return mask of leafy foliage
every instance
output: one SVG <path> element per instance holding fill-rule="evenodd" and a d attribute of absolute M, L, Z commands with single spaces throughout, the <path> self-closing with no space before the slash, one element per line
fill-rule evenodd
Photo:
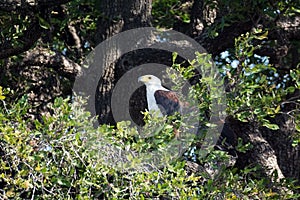
<path fill-rule="evenodd" d="M 12 8 L 12 12 L 0 9 L 0 23 L 1 29 L 0 40 L 4 49 L 9 48 L 13 48 L 17 49 L 17 47 L 24 51 L 28 50 L 26 45 L 31 39 L 33 44 L 37 42 L 39 45 L 52 50 L 60 52 L 77 62 L 79 62 L 78 58 L 84 56 L 91 50 L 91 46 L 95 46 L 93 39 L 91 36 L 96 28 L 96 20 L 99 15 L 99 12 L 96 8 L 97 0 L 88 1 L 86 0 L 74 0 L 62 6 L 55 2 L 58 5 L 48 8 L 41 6 L 37 9 L 31 1 L 22 13 L 17 9 Z M 35 35 L 41 36 L 40 41 L 38 36 L 36 39 Z M 31 30 L 33 33 L 28 34 Z M 37 23 L 39 27 L 35 26 Z"/>
<path fill-rule="evenodd" d="M 267 36 L 267 32 L 263 32 L 262 30 L 256 30 L 256 32 L 243 34 L 235 40 L 235 51 L 225 62 L 227 65 L 221 68 L 223 74 L 227 76 L 228 80 L 228 88 L 230 91 L 228 94 L 228 110 L 229 114 L 234 116 L 241 121 L 245 122 L 254 121 L 259 121 L 263 126 L 275 130 L 279 129 L 278 125 L 270 123 L 269 119 L 282 112 L 281 110 L 283 106 L 282 104 L 285 100 L 286 96 L 293 93 L 300 86 L 294 85 L 288 86 L 283 83 L 276 80 L 279 75 L 276 69 L 268 63 L 268 58 L 263 58 L 255 54 L 253 52 L 261 46 L 255 44 L 255 40 L 264 40 Z M 292 76 L 296 77 L 297 70 L 291 70 Z"/>
<path fill-rule="evenodd" d="M 299 188 L 294 181 L 283 179 L 277 182 L 272 181 L 277 179 L 275 172 L 270 179 L 259 177 L 258 166 L 250 166 L 244 169 L 238 169 L 225 165 L 232 159 L 226 152 L 214 150 L 205 158 L 199 157 L 200 153 L 192 146 L 185 156 L 173 162 L 166 161 L 164 166 L 154 171 L 140 172 L 118 170 L 108 163 L 118 158 L 116 154 L 111 155 L 115 149 L 102 143 L 108 141 L 116 148 L 124 150 L 131 149 L 135 152 L 148 152 L 155 149 L 162 152 L 168 147 L 167 142 L 174 140 L 173 129 L 170 125 L 159 126 L 161 119 L 148 119 L 147 126 L 158 127 L 156 132 L 150 137 L 141 138 L 137 134 L 137 129 L 131 127 L 128 122 L 119 122 L 115 128 L 106 124 L 96 128 L 91 125 L 93 121 L 83 107 L 86 102 L 79 98 L 77 103 L 70 104 L 70 99 L 57 98 L 53 103 L 48 104 L 49 113 L 45 113 L 42 118 L 33 120 L 29 118 L 28 111 L 33 108 L 28 104 L 28 99 L 26 95 L 15 101 L 9 88 L 0 88 L 0 198 L 7 199 L 129 199 L 163 198 L 188 199 L 298 199 L 300 195 L 291 191 Z M 266 41 L 269 33 L 273 26 L 267 30 L 257 28 L 236 38 L 234 48 L 227 51 L 228 55 L 219 58 L 218 63 L 227 87 L 227 113 L 244 122 L 255 121 L 272 130 L 279 130 L 279 125 L 270 123 L 272 118 L 280 114 L 286 114 L 292 117 L 296 132 L 291 136 L 294 140 L 293 146 L 300 145 L 300 127 L 299 98 L 289 97 L 300 89 L 300 76 L 299 63 L 296 68 L 288 70 L 285 74 L 269 63 L 269 58 L 255 54 L 262 44 L 274 45 L 273 41 Z M 100 14 L 96 8 L 100 1 L 75 0 L 65 5 L 51 8 L 52 10 L 39 10 L 33 13 L 0 11 L 0 39 L 2 47 L 15 47 L 22 46 L 24 33 L 30 29 L 30 25 L 37 22 L 43 31 L 38 44 L 49 49 L 50 53 L 57 51 L 79 63 L 95 44 L 93 40 L 97 19 Z M 219 11 L 216 23 L 204 24 L 210 28 L 208 36 L 215 39 L 225 28 L 237 23 L 247 21 L 256 21 L 261 18 L 275 21 L 281 17 L 295 17 L 299 12 L 297 1 L 278 1 L 254 0 L 245 2 L 237 1 L 214 1 L 206 0 L 204 8 L 213 10 L 218 7 Z M 158 27 L 173 28 L 177 22 L 190 23 L 190 1 L 156 0 L 153 3 L 153 24 Z M 199 100 L 198 108 L 202 114 L 199 121 L 205 121 L 210 114 L 205 112 L 212 104 L 206 83 L 214 80 L 205 80 L 208 82 L 196 84 L 192 95 Z M 204 67 L 208 58 L 199 54 L 196 61 L 191 61 L 191 66 L 187 68 L 174 64 L 174 68 L 178 70 L 188 79 L 194 76 L 193 65 L 200 65 Z M 249 144 L 245 144 L 238 138 L 237 151 L 244 153 L 253 147 Z M 80 46 L 74 40 L 70 29 L 75 28 L 80 41 Z M 189 160 L 193 160 L 197 166 L 197 171 L 191 171 Z M 19 63 L 21 56 L 19 55 L 8 59 L 14 63 Z M 1 69 L 6 67 L 7 60 L 0 60 Z M 98 149 L 89 143 L 93 138 L 95 143 L 99 141 Z M 99 159 L 99 152 L 103 153 L 103 159 Z M 131 162 L 140 162 L 127 157 Z M 105 156 L 111 157 L 107 161 Z"/>
<path fill-rule="evenodd" d="M 169 28 L 173 27 L 175 23 L 179 20 L 185 23 L 189 23 L 190 21 L 189 6 L 190 3 L 188 1 L 168 0 L 162 0 L 164 1 L 158 0 L 154 0 L 152 6 L 153 8 L 152 13 L 154 20 L 153 22 L 155 27 L 162 27 Z"/>
<path fill-rule="evenodd" d="M 218 19 L 218 23 L 214 23 L 210 25 L 209 36 L 213 38 L 217 37 L 224 29 L 224 28 L 229 27 L 233 24 L 243 22 L 251 21 L 255 21 L 259 22 L 261 20 L 258 18 L 267 18 L 275 21 L 281 17 L 290 16 L 297 16 L 299 13 L 299 3 L 292 1 L 278 1 L 258 0 L 244 1 L 242 2 L 238 0 L 230 0 L 218 1 L 206 0 L 204 2 L 208 9 L 219 9 L 220 14 L 220 18 Z M 269 24 L 269 29 L 275 28 L 270 25 Z"/>
<path fill-rule="evenodd" d="M 68 198 L 83 199 L 98 198 L 119 199 L 136 198 L 140 199 L 151 198 L 166 198 L 170 197 L 183 199 L 190 198 L 204 199 L 226 198 L 230 199 L 243 198 L 266 198 L 271 199 L 297 197 L 288 191 L 294 187 L 292 182 L 284 180 L 280 183 L 276 183 L 276 188 L 289 186 L 290 189 L 274 190 L 271 182 L 266 179 L 251 177 L 255 172 L 256 168 L 249 168 L 239 171 L 234 168 L 227 168 L 223 163 L 229 162 L 230 157 L 223 151 L 214 151 L 201 161 L 205 165 L 197 165 L 201 169 L 193 173 L 188 170 L 188 161 L 180 159 L 172 163 L 168 163 L 162 168 L 146 172 L 133 172 L 119 171 L 105 162 L 99 160 L 89 148 L 91 147 L 87 141 L 91 135 L 98 134 L 107 139 L 126 148 L 131 148 L 138 151 L 142 149 L 151 149 L 165 146 L 160 135 L 156 135 L 150 140 L 136 140 L 136 130 L 129 127 L 127 122 L 121 122 L 115 128 L 105 125 L 95 128 L 92 125 L 89 112 L 84 111 L 85 100 L 79 98 L 71 105 L 67 99 L 58 98 L 47 106 L 51 109 L 51 114 L 46 114 L 41 121 L 26 119 L 26 114 L 30 107 L 27 102 L 27 97 L 25 96 L 14 104 L 4 107 L 3 100 L 0 109 L 0 133 L 1 137 L 0 144 L 0 152 L 2 157 L 0 165 L 1 189 L 1 198 L 23 199 L 31 198 L 38 199 L 53 198 L 64 199 Z M 215 173 L 210 173 L 211 169 Z M 266 184 L 271 186 L 266 188 Z"/>

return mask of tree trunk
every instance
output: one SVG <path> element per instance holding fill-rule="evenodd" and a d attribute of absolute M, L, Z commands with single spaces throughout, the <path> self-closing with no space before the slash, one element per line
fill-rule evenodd
<path fill-rule="evenodd" d="M 123 0 L 105 0 L 101 1 L 100 10 L 103 14 L 98 21 L 98 27 L 96 35 L 96 42 L 99 43 L 123 31 L 136 28 L 142 27 L 146 27 L 151 25 L 151 0 L 131 0 L 127 1 Z M 124 72 L 124 68 L 128 70 L 134 66 L 132 65 L 128 67 L 126 62 L 121 62 L 121 65 L 116 66 L 117 61 L 122 55 L 117 43 L 110 42 L 109 46 L 110 52 L 105 52 L 103 63 L 103 67 L 104 71 L 102 77 L 99 77 L 100 79 L 98 86 L 96 97 L 96 112 L 99 116 L 98 120 L 100 124 L 107 123 L 113 123 L 114 121 L 111 111 L 111 102 L 112 92 L 116 82 L 121 77 Z M 115 76 L 119 74 L 119 78 Z"/>
<path fill-rule="evenodd" d="M 146 44 L 144 43 L 149 43 L 149 47 L 151 45 L 153 38 L 149 37 L 149 35 L 137 34 L 139 38 L 132 38 L 134 45 L 143 48 L 140 50 L 136 50 L 129 52 L 124 52 L 124 48 L 120 46 L 120 43 L 114 43 L 114 41 L 110 41 L 109 46 L 110 52 L 105 52 L 103 64 L 104 72 L 99 82 L 96 97 L 96 112 L 99 117 L 98 120 L 100 124 L 115 124 L 115 121 L 112 115 L 111 104 L 112 92 L 117 82 L 126 72 L 135 67 L 148 63 L 158 63 L 169 66 L 172 66 L 172 53 L 149 48 L 145 48 Z M 151 0 L 140 1 L 133 0 L 129 1 L 106 1 L 101 4 L 101 9 L 105 16 L 100 18 L 98 24 L 97 41 L 101 42 L 110 37 L 124 31 L 129 30 L 138 32 L 140 30 L 133 30 L 136 28 L 146 27 L 151 25 Z M 140 98 L 141 96 L 145 96 L 145 88 L 141 87 L 138 91 L 134 92 L 130 101 L 130 106 L 129 111 L 133 121 L 140 125 L 143 124 L 142 116 L 140 112 L 146 108 L 146 103 L 145 98 Z M 148 70 L 156 70 L 150 66 Z M 129 92 L 125 90 L 121 92 Z"/>

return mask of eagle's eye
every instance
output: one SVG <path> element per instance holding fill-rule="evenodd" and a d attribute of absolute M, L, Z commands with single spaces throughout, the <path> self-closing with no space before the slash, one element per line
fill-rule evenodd
<path fill-rule="evenodd" d="M 151 79 L 153 77 L 148 77 L 148 79 Z"/>

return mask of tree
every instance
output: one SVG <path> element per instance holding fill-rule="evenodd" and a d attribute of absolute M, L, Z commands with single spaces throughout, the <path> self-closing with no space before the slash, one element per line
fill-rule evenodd
<path fill-rule="evenodd" d="M 5 102 L 18 101 L 25 93 L 32 107 L 24 117 L 43 121 L 43 115 L 49 111 L 46 103 L 53 102 L 55 97 L 60 96 L 66 97 L 71 95 L 72 84 L 76 75 L 82 71 L 80 65 L 86 56 L 96 45 L 121 32 L 131 29 L 150 26 L 174 29 L 192 37 L 204 47 L 212 56 L 224 77 L 228 103 L 228 116 L 223 134 L 229 143 L 234 146 L 238 156 L 235 166 L 242 171 L 253 164 L 261 167 L 257 176 L 263 175 L 270 179 L 274 178 L 272 174 L 277 173 L 278 179 L 293 178 L 299 182 L 300 148 L 299 142 L 300 134 L 299 104 L 300 86 L 299 79 L 300 75 L 299 62 L 300 18 L 299 14 L 300 6 L 297 1 L 252 0 L 247 2 L 233 1 L 171 0 L 135 1 L 100 0 L 54 1 L 48 0 L 38 1 L 0 0 L 1 45 L 0 52 L 1 73 L 0 85 L 16 92 L 6 96 Z M 96 108 L 100 124 L 115 124 L 110 110 L 110 99 L 114 86 L 124 73 L 136 66 L 150 62 L 156 62 L 171 66 L 173 62 L 172 54 L 152 49 L 145 49 L 124 54 L 117 51 L 108 54 L 103 63 L 108 66 L 99 81 L 97 98 L 98 104 Z M 134 115 L 137 122 L 143 123 L 139 111 L 145 109 L 145 99 L 132 98 L 132 104 L 140 108 Z M 194 165 L 199 172 L 200 163 L 190 162 L 190 172 Z M 141 95 L 146 94 L 143 87 L 137 93 Z M 118 49 L 117 44 L 111 44 L 113 49 Z M 180 57 L 176 62 L 183 62 Z M 35 125 L 30 123 L 33 130 Z"/>
<path fill-rule="evenodd" d="M 209 52 L 216 56 L 226 50 L 232 51 L 234 48 L 234 40 L 240 35 L 247 32 L 258 31 L 264 27 L 268 27 L 269 31 L 264 33 L 270 38 L 267 42 L 261 44 L 260 39 L 248 44 L 254 46 L 259 44 L 263 47 L 258 48 L 253 52 L 249 52 L 245 51 L 244 55 L 233 55 L 233 59 L 237 59 L 240 63 L 235 71 L 231 72 L 235 76 L 231 81 L 240 82 L 239 78 L 243 79 L 243 76 L 239 77 L 242 72 L 248 66 L 243 64 L 246 60 L 255 54 L 262 56 L 270 56 L 269 62 L 273 64 L 278 72 L 281 73 L 283 62 L 281 58 L 287 55 L 288 51 L 282 51 L 282 48 L 287 48 L 288 44 L 285 44 L 289 41 L 299 40 L 299 29 L 293 25 L 295 20 L 300 19 L 297 15 L 296 5 L 265 2 L 265 4 L 258 2 L 250 2 L 243 5 L 238 2 L 216 2 L 218 1 L 209 2 L 195 1 L 189 5 L 187 2 L 179 3 L 172 1 L 155 1 L 153 5 L 158 7 L 162 5 L 174 7 L 178 10 L 174 12 L 176 16 L 169 16 L 165 22 L 164 26 L 168 26 L 173 20 L 173 24 L 184 23 L 185 14 L 182 10 L 189 6 L 191 19 L 186 20 L 190 27 L 191 32 L 185 32 L 188 34 L 198 33 L 195 37 Z M 292 154 L 296 156 L 299 150 L 296 148 L 290 149 L 292 142 L 290 139 L 283 140 L 280 136 L 277 141 L 272 141 L 271 143 L 281 144 L 280 150 L 275 146 L 271 146 L 263 136 L 273 138 L 269 135 L 274 133 L 261 131 L 255 121 L 249 120 L 251 129 L 241 131 L 239 127 L 245 127 L 242 123 L 228 122 L 231 126 L 237 137 L 242 137 L 246 143 L 249 142 L 254 145 L 253 154 L 250 153 L 245 156 L 240 156 L 242 160 L 238 162 L 240 164 L 245 162 L 249 164 L 245 159 L 246 156 L 252 162 L 259 163 L 264 169 L 265 173 L 270 175 L 275 170 L 277 170 L 280 178 L 284 177 L 277 163 L 276 155 L 286 155 L 285 149 L 289 149 L 293 152 Z M 279 158 L 281 168 L 286 169 L 290 169 L 290 161 L 285 157 Z M 292 43 L 291 48 L 293 55 L 291 59 L 291 63 L 297 63 L 298 56 L 295 51 Z M 116 74 L 124 74 L 125 72 L 118 71 L 124 67 L 118 67 L 113 70 Z M 240 11 L 237 14 L 227 15 L 236 9 Z M 298 175 L 297 166 L 299 162 L 296 162 L 293 168 Z M 135 66 L 134 59 L 131 59 L 131 66 Z M 297 97 L 298 93 L 295 89 L 295 93 L 290 95 Z M 283 173 L 291 174 L 290 170 L 288 170 Z M 162 6 L 157 9 L 169 9 Z M 285 124 L 287 120 L 283 120 L 280 124 Z M 266 158 L 273 158 L 268 163 Z M 235 86 L 228 83 L 229 88 Z M 180 20 L 180 22 L 176 22 L 175 17 Z M 113 122 L 111 119 L 103 122 Z M 284 70 L 282 75 L 286 74 L 286 70 Z M 263 40 L 264 35 L 260 31 Z M 176 24 L 173 29 L 177 29 Z M 287 118 L 283 114 L 282 118 Z M 266 6 L 269 10 L 265 10 Z M 289 69 L 296 67 L 295 65 Z M 239 112 L 238 108 L 235 112 Z M 250 134 L 254 134 L 252 138 Z M 159 25 L 162 25 L 160 21 Z M 246 133 L 245 135 L 240 133 Z"/>

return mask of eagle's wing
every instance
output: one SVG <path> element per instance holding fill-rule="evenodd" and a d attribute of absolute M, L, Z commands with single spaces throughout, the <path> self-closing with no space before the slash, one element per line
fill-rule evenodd
<path fill-rule="evenodd" d="M 154 95 L 156 102 L 162 113 L 163 114 L 168 116 L 173 114 L 176 112 L 180 112 L 180 102 L 178 97 L 176 93 L 172 91 L 158 90 L 154 93 Z"/>

